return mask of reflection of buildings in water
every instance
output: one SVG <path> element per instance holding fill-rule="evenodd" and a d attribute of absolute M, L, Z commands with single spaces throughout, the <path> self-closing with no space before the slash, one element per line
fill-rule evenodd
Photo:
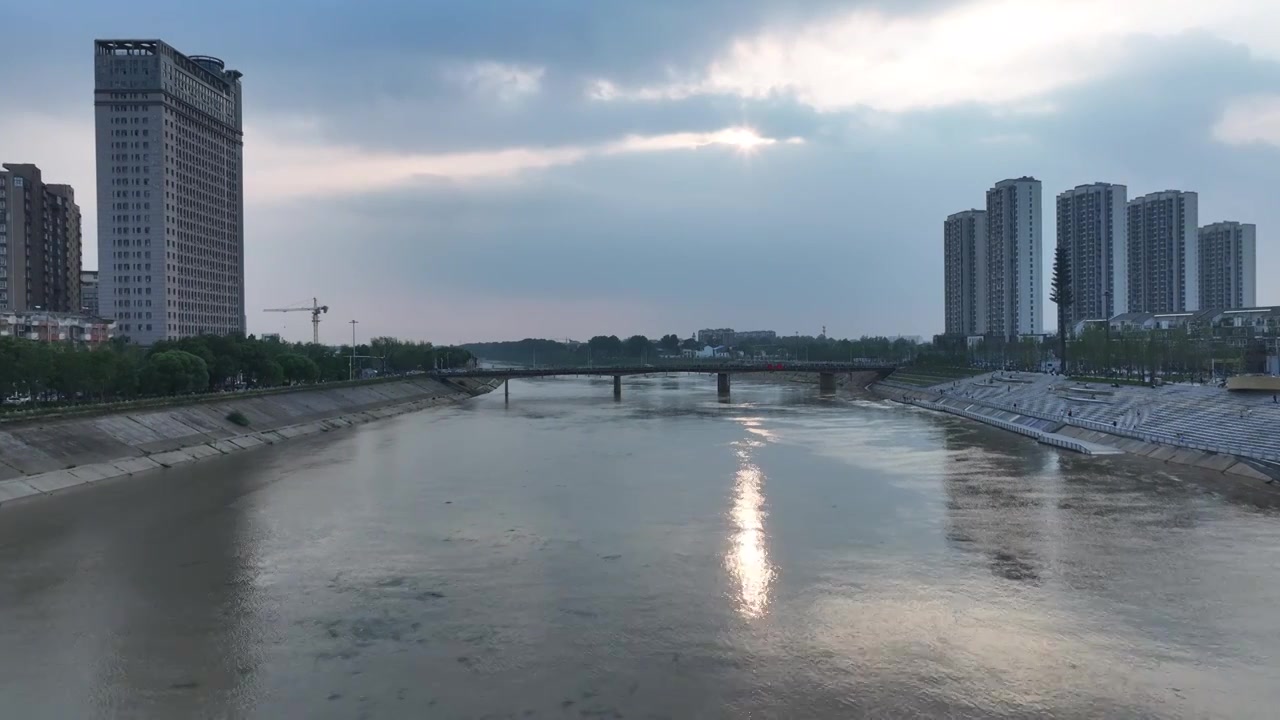
<path fill-rule="evenodd" d="M 763 440 L 757 438 L 772 439 L 770 432 L 761 427 L 758 419 L 743 417 L 739 420 L 753 437 L 735 444 L 739 465 L 735 474 L 733 504 L 729 513 L 733 529 L 725 559 L 726 567 L 736 583 L 736 601 L 738 613 L 748 618 L 759 618 L 766 612 L 775 571 L 769 558 L 767 536 L 765 531 L 764 484 L 766 477 L 763 472 L 752 460 L 753 450 L 763 445 Z"/>
<path fill-rule="evenodd" d="M 1050 541 L 1049 513 L 1056 511 L 1047 500 L 1049 470 L 1056 459 L 1051 456 L 1052 451 L 1040 446 L 1015 448 L 1011 451 L 994 451 L 982 427 L 954 424 L 947 427 L 942 439 L 949 458 L 943 480 L 947 497 L 948 541 L 957 548 L 986 554 L 992 573 L 1010 580 L 1035 583 L 1040 581 L 1046 546 Z"/>

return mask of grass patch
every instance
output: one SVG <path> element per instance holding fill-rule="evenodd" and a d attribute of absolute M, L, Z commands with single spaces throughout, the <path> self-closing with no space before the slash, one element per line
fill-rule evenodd
<path fill-rule="evenodd" d="M 226 415 L 226 419 L 237 426 L 246 427 L 250 425 L 250 421 L 244 414 L 237 410 L 234 410 Z"/>
<path fill-rule="evenodd" d="M 1121 385 L 1142 386 L 1149 386 L 1149 381 L 1132 378 L 1116 377 L 1110 378 L 1091 376 L 1069 376 L 1068 380 L 1075 382 L 1093 383 L 1102 384 L 1109 386 L 1113 383 Z"/>
<path fill-rule="evenodd" d="M 991 371 L 977 368 L 955 367 L 915 366 L 906 370 L 907 372 L 914 375 L 931 376 L 947 379 L 960 379 L 972 377 L 986 373 Z"/>
<path fill-rule="evenodd" d="M 990 371 L 970 368 L 922 367 L 899 370 L 891 374 L 888 379 L 892 381 L 913 386 L 924 387 L 949 383 L 983 374 Z"/>

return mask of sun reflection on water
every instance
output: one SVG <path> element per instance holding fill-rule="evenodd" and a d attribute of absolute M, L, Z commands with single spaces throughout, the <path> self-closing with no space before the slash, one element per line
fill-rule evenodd
<path fill-rule="evenodd" d="M 761 441 L 747 440 L 737 444 L 738 467 L 735 478 L 734 499 L 730 515 L 734 528 L 729 550 L 726 556 L 726 565 L 737 584 L 737 611 L 746 618 L 760 618 L 767 611 L 771 586 L 776 573 L 769 559 L 764 523 L 765 516 L 763 487 L 766 477 L 759 467 L 752 462 L 752 449 L 763 445 Z"/>

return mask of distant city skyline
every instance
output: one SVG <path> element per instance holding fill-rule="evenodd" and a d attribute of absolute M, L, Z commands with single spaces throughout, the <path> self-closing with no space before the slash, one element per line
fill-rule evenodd
<path fill-rule="evenodd" d="M 1163 314 L 1256 307 L 1256 225 L 1229 220 L 1198 227 L 1198 193 L 1178 190 L 1155 191 L 1128 201 L 1126 185 L 1095 181 L 1059 192 L 1056 201 L 1056 241 L 1050 256 L 1061 250 L 1068 303 L 1053 308 L 1068 328 L 1129 313 Z M 982 335 L 1011 338 L 1046 333 L 1025 328 L 1038 321 L 1034 304 L 1041 278 L 1028 270 L 1040 267 L 1036 260 L 1043 252 L 1039 235 L 1041 186 L 1034 177 L 1002 180 L 987 192 L 987 211 L 969 210 L 947 215 L 943 229 L 944 335 L 972 337 Z"/>
<path fill-rule="evenodd" d="M 986 207 L 981 193 L 997 179 L 1034 175 L 1051 194 L 1098 180 L 1127 185 L 1130 198 L 1169 188 L 1196 191 L 1200 223 L 1227 220 L 1256 225 L 1257 303 L 1280 303 L 1280 251 L 1272 240 L 1280 217 L 1271 189 L 1280 186 L 1280 38 L 1265 30 L 1280 24 L 1280 5 L 1262 0 L 1224 0 L 1211 6 L 1138 0 L 1120 5 L 1092 0 L 1007 5 L 995 0 L 785 3 L 763 0 L 567 5 L 553 14 L 536 3 L 406 3 L 385 0 L 298 10 L 232 0 L 219 11 L 140 0 L 128 8 L 72 0 L 32 13 L 17 6 L 0 7 L 7 110 L 0 120 L 0 160 L 38 165 L 47 176 L 75 188 L 83 217 L 84 268 L 100 268 L 94 116 L 87 105 L 95 84 L 88 53 L 95 38 L 161 38 L 181 51 L 212 53 L 249 73 L 244 88 L 244 310 L 249 332 L 309 338 L 309 317 L 260 311 L 318 300 L 330 307 L 320 339 L 339 343 L 354 318 L 362 335 L 395 335 L 451 342 L 504 338 L 674 333 L 694 316 L 725 325 L 847 336 L 940 333 L 944 328 L 944 266 L 938 222 L 957 210 Z M 1047 292 L 1057 212 L 1042 205 L 1040 280 L 1020 308 L 1039 313 L 1042 333 L 1057 325 Z"/>

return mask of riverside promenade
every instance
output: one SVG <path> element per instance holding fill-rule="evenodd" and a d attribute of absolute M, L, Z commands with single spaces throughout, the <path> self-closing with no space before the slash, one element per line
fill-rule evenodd
<path fill-rule="evenodd" d="M 926 371 L 907 372 L 876 384 L 873 389 L 883 397 L 947 411 L 998 426 L 1002 423 L 1077 439 L 1167 461 L 1194 465 L 1269 481 L 1275 474 L 1267 471 L 1280 460 L 1280 406 L 1270 394 L 1231 392 L 1215 386 L 1178 384 L 1153 387 L 1072 381 L 1065 377 L 1038 373 L 994 372 L 961 379 L 932 378 Z"/>

